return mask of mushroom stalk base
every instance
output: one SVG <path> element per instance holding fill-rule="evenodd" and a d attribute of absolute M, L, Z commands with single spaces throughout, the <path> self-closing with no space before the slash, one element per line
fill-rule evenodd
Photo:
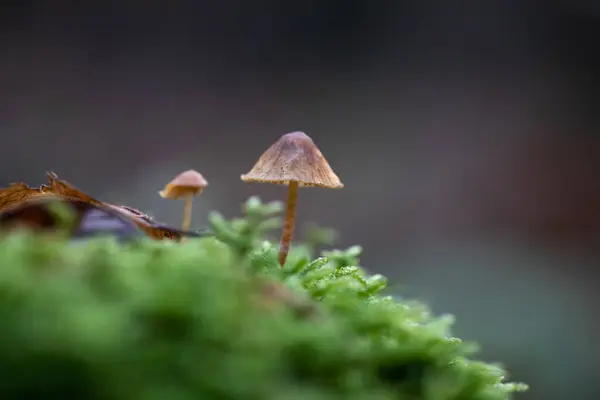
<path fill-rule="evenodd" d="M 182 225 L 182 228 L 184 231 L 189 229 L 191 225 L 191 218 L 192 204 L 193 196 L 191 195 L 187 195 L 185 199 L 184 213 L 184 217 Z"/>
<path fill-rule="evenodd" d="M 283 267 L 286 261 L 294 231 L 296 207 L 299 183 L 295 181 L 291 181 L 288 186 L 288 197 L 285 217 L 279 251 L 279 262 L 281 267 Z"/>

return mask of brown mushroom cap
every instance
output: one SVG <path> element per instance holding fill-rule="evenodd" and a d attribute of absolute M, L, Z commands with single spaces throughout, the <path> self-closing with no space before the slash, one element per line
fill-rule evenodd
<path fill-rule="evenodd" d="M 300 186 L 315 186 L 329 188 L 343 188 L 344 186 L 337 175 L 332 170 L 324 156 L 309 136 L 302 132 L 293 132 L 284 135 L 263 153 L 252 169 L 248 173 L 241 176 L 242 180 L 246 182 L 259 182 L 288 185 L 290 181 L 297 181 Z"/>
<path fill-rule="evenodd" d="M 170 183 L 165 186 L 164 190 L 159 192 L 161 197 L 175 200 L 188 195 L 198 196 L 208 185 L 208 183 L 200 173 L 194 170 L 187 170 L 176 176 Z"/>

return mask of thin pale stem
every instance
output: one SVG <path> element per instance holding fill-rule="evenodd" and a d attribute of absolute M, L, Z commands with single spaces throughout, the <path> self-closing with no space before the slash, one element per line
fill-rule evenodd
<path fill-rule="evenodd" d="M 188 194 L 185 199 L 184 214 L 184 216 L 182 226 L 182 230 L 186 231 L 190 229 L 191 223 L 191 218 L 192 206 L 193 196 L 192 194 Z"/>
<path fill-rule="evenodd" d="M 296 206 L 299 186 L 297 181 L 291 181 L 288 186 L 288 197 L 285 217 L 279 251 L 279 262 L 281 267 L 283 267 L 286 261 L 294 231 L 295 223 Z"/>

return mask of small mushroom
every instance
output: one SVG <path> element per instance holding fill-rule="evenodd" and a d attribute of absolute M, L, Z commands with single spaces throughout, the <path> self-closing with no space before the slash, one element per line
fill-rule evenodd
<path fill-rule="evenodd" d="M 263 153 L 250 172 L 241 176 L 242 180 L 246 182 L 257 182 L 288 185 L 288 197 L 285 217 L 279 252 L 279 263 L 283 267 L 287 257 L 294 230 L 297 195 L 299 186 L 312 186 L 328 188 L 343 188 L 343 184 L 331 168 L 321 152 L 309 136 L 302 132 L 293 132 L 284 135 Z"/>
<path fill-rule="evenodd" d="M 191 214 L 193 197 L 198 196 L 208 185 L 208 183 L 200 173 L 194 170 L 187 170 L 178 175 L 161 191 L 159 193 L 161 197 L 174 200 L 185 198 L 185 202 L 184 217 L 182 227 L 183 230 L 188 230 L 191 223 Z"/>

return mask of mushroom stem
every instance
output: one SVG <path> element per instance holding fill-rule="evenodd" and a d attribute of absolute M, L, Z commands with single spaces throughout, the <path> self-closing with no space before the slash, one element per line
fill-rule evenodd
<path fill-rule="evenodd" d="M 191 216 L 192 206 L 193 196 L 192 194 L 188 194 L 185 198 L 184 215 L 182 226 L 182 230 L 189 230 L 190 226 L 191 226 Z"/>
<path fill-rule="evenodd" d="M 279 251 L 279 261 L 281 268 L 284 265 L 289 251 L 290 245 L 293 235 L 295 223 L 296 203 L 297 202 L 298 190 L 299 185 L 297 181 L 290 181 L 288 188 L 288 197 L 285 217 Z"/>

